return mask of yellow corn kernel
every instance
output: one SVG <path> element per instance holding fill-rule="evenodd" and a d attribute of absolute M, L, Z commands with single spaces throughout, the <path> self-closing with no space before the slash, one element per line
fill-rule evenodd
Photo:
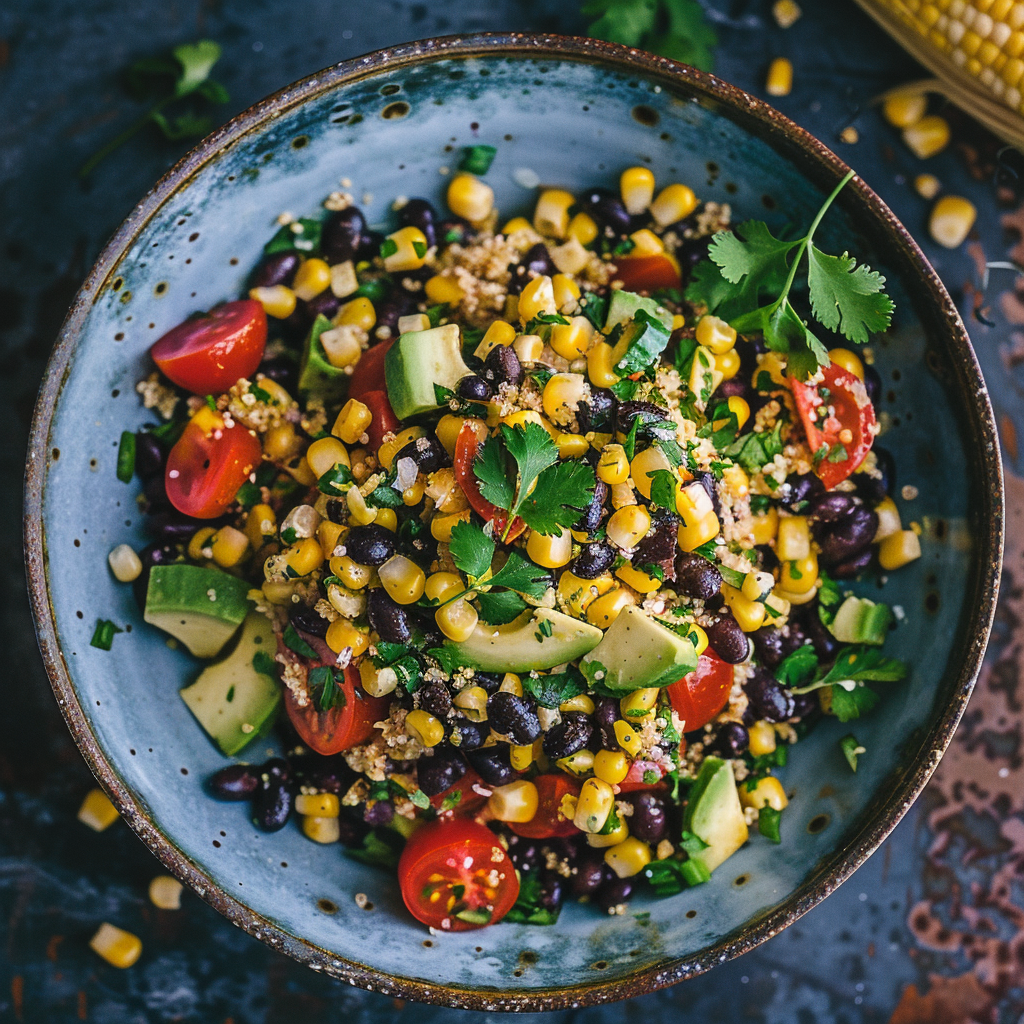
<path fill-rule="evenodd" d="M 441 722 L 433 715 L 422 709 L 418 709 L 409 712 L 405 720 L 405 726 L 410 736 L 428 748 L 434 747 L 444 739 L 444 728 Z"/>
<path fill-rule="evenodd" d="M 143 568 L 141 560 L 136 551 L 129 544 L 119 544 L 108 553 L 108 563 L 114 576 L 118 581 L 123 583 L 132 582 L 140 576 Z"/>
<path fill-rule="evenodd" d="M 874 508 L 880 522 L 872 542 L 877 544 L 903 529 L 899 512 L 892 498 L 886 497 Z"/>
<path fill-rule="evenodd" d="M 301 485 L 307 487 L 311 487 L 316 484 L 317 480 L 310 469 L 304 456 L 296 456 L 286 462 L 283 467 L 286 472 Z"/>
<path fill-rule="evenodd" d="M 367 506 L 359 489 L 351 486 L 345 494 L 345 500 L 349 513 L 349 519 L 358 525 L 368 525 L 376 520 L 378 510 Z"/>
<path fill-rule="evenodd" d="M 648 594 L 657 591 L 661 586 L 663 581 L 654 576 L 633 567 L 626 563 L 616 570 L 615 574 L 620 580 L 639 593 Z"/>
<path fill-rule="evenodd" d="M 703 346 L 698 346 L 695 351 L 690 378 L 688 383 L 691 391 L 698 396 L 704 395 L 702 402 L 713 393 L 723 379 L 721 372 L 717 367 L 716 357 L 710 350 Z"/>
<path fill-rule="evenodd" d="M 565 565 L 572 559 L 572 537 L 570 531 L 564 530 L 556 534 L 546 536 L 535 531 L 531 531 L 527 539 L 526 549 L 529 556 L 537 564 L 546 568 L 558 568 Z"/>
<path fill-rule="evenodd" d="M 456 216 L 461 217 L 473 223 L 480 223 L 490 215 L 494 207 L 494 194 L 492 189 L 482 181 L 467 173 L 460 173 L 453 178 L 449 185 L 446 198 L 449 208 Z"/>
<path fill-rule="evenodd" d="M 461 642 L 467 639 L 475 630 L 478 620 L 478 614 L 474 606 L 464 599 L 458 599 L 438 609 L 435 613 L 435 621 L 438 627 L 447 638 L 455 642 Z"/>
<path fill-rule="evenodd" d="M 556 764 L 561 770 L 580 778 L 590 775 L 593 771 L 595 756 L 590 749 L 581 749 L 568 756 L 557 759 Z"/>
<path fill-rule="evenodd" d="M 389 255 L 383 257 L 384 268 L 389 272 L 400 272 L 418 269 L 425 264 L 428 248 L 428 243 L 425 235 L 418 227 L 406 226 L 388 235 L 381 247 L 382 252 L 389 252 Z"/>
<path fill-rule="evenodd" d="M 859 357 L 849 349 L 841 348 L 836 348 L 829 351 L 829 356 L 831 363 L 840 367 L 853 375 L 863 382 L 864 379 L 864 369 L 863 364 Z"/>
<path fill-rule="evenodd" d="M 912 530 L 899 530 L 883 540 L 879 546 L 879 560 L 881 567 L 887 571 L 892 571 L 905 565 L 921 556 L 921 549 L 920 540 L 916 532 Z"/>
<path fill-rule="evenodd" d="M 727 408 L 736 418 L 738 431 L 742 429 L 746 422 L 749 420 L 750 412 L 749 404 L 742 397 L 733 395 L 728 398 L 726 404 Z M 728 425 L 728 420 L 724 419 L 714 420 L 713 427 L 714 430 L 722 429 Z"/>
<path fill-rule="evenodd" d="M 597 834 L 586 834 L 587 845 L 592 848 L 605 849 L 615 846 L 629 837 L 628 818 L 623 816 L 618 819 L 618 825 L 608 832 Z"/>
<path fill-rule="evenodd" d="M 460 690 L 453 699 L 453 704 L 461 710 L 466 717 L 475 722 L 485 721 L 487 717 L 486 707 L 488 700 L 488 695 L 486 690 L 479 686 L 469 686 Z"/>
<path fill-rule="evenodd" d="M 337 795 L 329 792 L 314 794 L 298 794 L 295 799 L 295 811 L 301 815 L 310 815 L 322 817 L 338 817 L 340 813 L 340 803 Z"/>
<path fill-rule="evenodd" d="M 655 178 L 653 173 L 649 168 L 637 166 L 623 171 L 620 177 L 620 194 L 628 213 L 632 216 L 642 214 L 650 205 L 653 199 L 655 184 Z"/>
<path fill-rule="evenodd" d="M 439 515 L 434 515 L 430 523 L 431 535 L 437 541 L 443 543 L 450 543 L 452 532 L 456 524 L 460 522 L 469 522 L 471 516 L 469 509 L 455 513 Z"/>
<path fill-rule="evenodd" d="M 576 309 L 581 292 L 579 287 L 572 278 L 563 273 L 552 276 L 552 285 L 555 303 L 558 311 L 571 311 Z"/>
<path fill-rule="evenodd" d="M 376 322 L 376 314 L 375 309 L 370 299 L 364 296 L 359 296 L 341 306 L 333 321 L 336 326 L 349 325 L 367 331 L 371 330 Z"/>
<path fill-rule="evenodd" d="M 613 443 L 605 446 L 602 451 L 596 470 L 597 478 L 610 485 L 626 482 L 630 474 L 630 464 L 626 456 L 622 444 Z"/>
<path fill-rule="evenodd" d="M 167 875 L 158 875 L 151 880 L 148 889 L 148 896 L 151 903 L 159 909 L 166 910 L 178 910 L 181 906 L 181 895 L 184 887 L 177 879 Z"/>
<path fill-rule="evenodd" d="M 424 286 L 425 295 L 430 303 L 457 306 L 465 296 L 462 289 L 454 279 L 438 274 L 427 280 Z"/>
<path fill-rule="evenodd" d="M 590 381 L 595 386 L 601 388 L 609 388 L 620 380 L 619 376 L 614 371 L 615 360 L 613 348 L 605 342 L 598 342 L 590 348 L 587 354 L 587 370 Z"/>
<path fill-rule="evenodd" d="M 782 562 L 779 580 L 779 586 L 789 595 L 793 594 L 800 595 L 813 590 L 816 584 L 818 573 L 818 562 L 817 557 L 812 551 L 806 558 Z"/>
<path fill-rule="evenodd" d="M 487 434 L 486 425 L 482 419 L 468 418 L 451 414 L 445 414 L 438 423 L 435 429 L 435 433 L 449 456 L 453 458 L 459 433 L 464 425 L 468 423 L 476 434 L 478 440 L 482 440 Z"/>
<path fill-rule="evenodd" d="M 560 432 L 555 438 L 555 442 L 560 459 L 573 460 L 581 459 L 589 449 L 589 444 L 584 435 Z"/>
<path fill-rule="evenodd" d="M 631 762 L 622 751 L 599 750 L 594 756 L 593 770 L 596 777 L 612 786 L 617 785 L 623 781 L 630 770 Z"/>
<path fill-rule="evenodd" d="M 359 285 L 354 264 L 351 259 L 329 267 L 330 279 L 330 288 L 335 297 L 339 299 L 346 298 L 358 289 Z"/>
<path fill-rule="evenodd" d="M 771 573 L 757 570 L 751 570 L 744 577 L 741 589 L 743 596 L 752 601 L 759 601 L 772 590 L 775 581 Z"/>
<path fill-rule="evenodd" d="M 108 923 L 104 922 L 90 940 L 89 945 L 92 950 L 114 967 L 125 969 L 130 967 L 138 961 L 142 951 L 142 941 L 135 935 Z"/>
<path fill-rule="evenodd" d="M 620 700 L 620 711 L 624 718 L 631 720 L 642 720 L 650 716 L 657 704 L 660 692 L 658 687 L 647 687 L 636 690 Z"/>
<path fill-rule="evenodd" d="M 396 554 L 379 567 L 378 572 L 382 585 L 390 597 L 397 603 L 402 605 L 415 603 L 423 595 L 425 586 L 425 573 L 417 564 L 404 555 Z"/>
<path fill-rule="evenodd" d="M 916 124 L 925 116 L 927 105 L 927 96 L 922 92 L 899 91 L 889 95 L 883 104 L 882 111 L 884 117 L 894 127 L 904 129 Z"/>
<path fill-rule="evenodd" d="M 544 427 L 553 438 L 557 435 L 557 431 L 548 419 L 533 409 L 521 409 L 509 415 L 502 417 L 500 422 L 511 427 L 523 426 L 527 423 L 535 423 Z"/>
<path fill-rule="evenodd" d="M 406 428 L 400 431 L 389 441 L 384 441 L 378 450 L 377 457 L 379 464 L 385 469 L 390 471 L 395 457 L 400 450 L 410 442 L 426 435 L 425 430 L 420 426 Z"/>
<path fill-rule="evenodd" d="M 537 812 L 539 800 L 537 788 L 532 782 L 525 780 L 518 780 L 506 785 L 495 788 L 488 802 L 488 809 L 494 819 L 505 822 L 527 822 L 532 820 Z"/>
<path fill-rule="evenodd" d="M 458 574 L 450 572 L 436 572 L 427 577 L 424 588 L 424 594 L 428 599 L 443 602 L 449 597 L 461 592 L 465 589 L 462 579 Z"/>
<path fill-rule="evenodd" d="M 722 584 L 722 593 L 726 603 L 743 632 L 752 632 L 764 624 L 766 613 L 764 604 L 750 600 L 743 595 L 740 590 L 727 584 Z"/>
<path fill-rule="evenodd" d="M 607 539 L 613 544 L 622 549 L 633 549 L 644 538 L 651 528 L 651 518 L 645 507 L 641 505 L 627 505 L 613 513 L 607 522 L 606 529 Z"/>
<path fill-rule="evenodd" d="M 698 656 L 706 651 L 709 645 L 709 641 L 706 633 L 703 628 L 696 624 L 691 622 L 688 626 L 687 638 L 691 640 L 694 644 L 695 650 Z"/>
<path fill-rule="evenodd" d="M 529 282 L 524 288 L 519 297 L 518 308 L 518 314 L 521 324 L 525 324 L 542 313 L 552 315 L 557 313 L 552 278 L 547 275 L 540 275 Z"/>
<path fill-rule="evenodd" d="M 709 513 L 713 513 L 714 507 L 710 495 L 700 482 L 694 481 L 680 488 L 676 495 L 676 508 L 678 513 L 682 518 L 684 524 L 692 524 L 697 522 Z"/>
<path fill-rule="evenodd" d="M 758 780 L 753 786 L 748 788 L 747 783 L 742 783 L 738 786 L 738 790 L 741 804 L 745 807 L 751 807 L 759 810 L 766 806 L 781 812 L 788 804 L 788 799 L 779 780 L 773 776 L 765 776 Z"/>
<path fill-rule="evenodd" d="M 918 158 L 925 159 L 935 155 L 945 148 L 950 140 L 950 129 L 947 121 L 939 115 L 927 115 L 903 130 L 903 139 L 905 143 Z"/>
<path fill-rule="evenodd" d="M 913 183 L 915 192 L 924 199 L 929 200 L 936 198 L 941 190 L 941 182 L 934 174 L 920 174 L 915 177 Z M 1021 72 L 1024 73 L 1024 62 L 1018 61 L 1021 65 Z"/>
<path fill-rule="evenodd" d="M 510 748 L 510 764 L 514 771 L 525 771 L 534 763 L 533 744 L 523 745 L 517 745 L 513 744 Z"/>
<path fill-rule="evenodd" d="M 337 816 L 330 817 L 326 816 L 307 815 L 302 818 L 302 833 L 313 842 L 326 845 L 339 842 L 341 833 L 340 822 Z"/>
<path fill-rule="evenodd" d="M 119 819 L 119 813 L 106 795 L 99 788 L 93 788 L 85 796 L 77 814 L 77 819 L 82 823 L 97 832 L 103 831 Z"/>
<path fill-rule="evenodd" d="M 585 781 L 578 796 L 574 822 L 577 828 L 588 833 L 597 833 L 603 828 L 614 807 L 614 792 L 609 784 L 600 779 L 592 778 Z"/>
<path fill-rule="evenodd" d="M 752 377 L 752 383 L 757 390 L 760 375 L 767 373 L 771 381 L 781 389 L 789 390 L 786 375 L 786 359 L 777 352 L 770 351 L 757 357 L 757 366 Z"/>
<path fill-rule="evenodd" d="M 807 557 L 810 552 L 810 532 L 808 519 L 804 516 L 789 516 L 778 519 L 776 553 L 780 561 L 798 560 Z"/>
<path fill-rule="evenodd" d="M 616 619 L 624 607 L 636 604 L 636 600 L 630 592 L 620 587 L 615 587 L 593 601 L 586 609 L 587 622 L 606 630 Z"/>
<path fill-rule="evenodd" d="M 197 561 L 212 557 L 212 552 L 209 542 L 216 532 L 214 527 L 204 527 L 197 531 L 190 539 L 187 549 L 188 558 Z"/>
<path fill-rule="evenodd" d="M 352 658 L 358 657 L 366 651 L 369 645 L 369 638 L 367 634 L 357 628 L 348 620 L 340 618 L 329 624 L 325 640 L 329 648 L 338 655 L 350 648 Z"/>
<path fill-rule="evenodd" d="M 313 442 L 306 452 L 306 460 L 312 472 L 318 479 L 335 468 L 339 464 L 347 467 L 351 465 L 347 450 L 340 440 L 335 437 L 325 437 Z"/>
<path fill-rule="evenodd" d="M 974 225 L 977 213 L 974 205 L 968 200 L 959 196 L 948 195 L 940 198 L 932 209 L 929 221 L 929 231 L 932 237 L 938 244 L 950 249 L 957 248 L 964 242 Z"/>
<path fill-rule="evenodd" d="M 332 428 L 332 434 L 348 444 L 358 443 L 372 421 L 372 413 L 364 403 L 355 399 L 349 399 L 342 408 L 337 417 Z"/>
<path fill-rule="evenodd" d="M 317 258 L 311 258 L 304 261 L 298 269 L 293 280 L 292 288 L 297 298 L 307 301 L 311 300 L 328 288 L 331 283 L 331 270 L 329 266 L 324 260 Z"/>
<path fill-rule="evenodd" d="M 557 324 L 552 326 L 549 341 L 550 346 L 557 354 L 570 361 L 581 358 L 586 354 L 594 334 L 593 327 L 585 317 L 573 317 L 569 324 Z"/>
<path fill-rule="evenodd" d="M 557 586 L 557 596 L 562 605 L 572 614 L 577 617 L 582 617 L 589 606 L 603 594 L 608 592 L 613 584 L 612 577 L 606 574 L 593 580 L 579 578 L 567 569 L 560 575 Z"/>
<path fill-rule="evenodd" d="M 245 533 L 226 524 L 214 534 L 210 542 L 214 562 L 222 568 L 230 568 L 239 564 L 246 557 L 250 546 L 248 537 Z"/>
<path fill-rule="evenodd" d="M 505 346 L 513 344 L 516 337 L 516 331 L 512 325 L 503 320 L 494 320 L 487 329 L 474 353 L 477 358 L 485 359 L 491 350 L 500 345 Z"/>
<path fill-rule="evenodd" d="M 337 576 L 345 587 L 352 590 L 358 590 L 364 588 L 371 582 L 373 575 L 373 568 L 355 562 L 350 556 L 347 555 L 331 559 L 330 567 L 333 574 Z"/>
<path fill-rule="evenodd" d="M 501 234 L 508 236 L 518 231 L 524 230 L 528 230 L 532 232 L 533 229 L 531 224 L 525 217 L 517 216 L 508 221 L 501 229 Z"/>
<path fill-rule="evenodd" d="M 738 465 L 732 465 L 722 471 L 722 479 L 730 493 L 740 498 L 748 496 L 749 492 L 749 478 L 743 468 Z"/>
<path fill-rule="evenodd" d="M 619 745 L 629 756 L 634 757 L 639 754 L 641 747 L 641 742 L 639 737 L 633 728 L 626 722 L 618 719 L 613 726 L 614 734 Z"/>
<path fill-rule="evenodd" d="M 723 380 L 732 380 L 740 370 L 741 361 L 739 354 L 734 348 L 716 356 L 716 370 L 721 373 Z"/>
<path fill-rule="evenodd" d="M 654 473 L 661 471 L 673 472 L 673 467 L 660 447 L 653 446 L 636 453 L 632 461 L 629 465 L 629 474 L 637 491 L 645 498 L 650 499 Z"/>
<path fill-rule="evenodd" d="M 748 728 L 749 746 L 750 755 L 757 757 L 775 752 L 777 743 L 777 735 L 772 725 L 766 721 L 756 721 Z"/>
<path fill-rule="evenodd" d="M 656 223 L 661 227 L 667 227 L 689 216 L 697 207 L 698 201 L 692 189 L 685 185 L 675 183 L 667 186 L 661 190 L 650 206 L 650 212 Z"/>
<path fill-rule="evenodd" d="M 401 493 L 403 502 L 406 506 L 414 506 L 420 503 L 423 499 L 425 489 L 425 485 L 422 479 L 418 479 Z"/>
<path fill-rule="evenodd" d="M 632 836 L 605 851 L 604 861 L 619 878 L 629 878 L 638 874 L 652 861 L 652 854 L 649 845 Z"/>
<path fill-rule="evenodd" d="M 751 533 L 755 545 L 769 544 L 776 537 L 779 523 L 778 512 L 776 506 L 770 506 L 766 512 L 754 517 Z"/>
<path fill-rule="evenodd" d="M 585 404 L 589 391 L 585 376 L 577 373 L 556 373 L 547 381 L 542 393 L 542 407 L 549 418 L 554 424 L 565 427 L 574 420 L 577 408 L 581 403 Z"/>
<path fill-rule="evenodd" d="M 249 292 L 249 297 L 259 302 L 267 315 L 276 319 L 285 319 L 293 313 L 295 309 L 297 298 L 292 290 L 283 285 L 253 288 Z"/>
<path fill-rule="evenodd" d="M 308 575 L 320 567 L 324 560 L 324 554 L 318 542 L 312 538 L 305 538 L 290 546 L 285 553 L 285 560 L 288 567 L 298 576 L 303 577 Z"/>
<path fill-rule="evenodd" d="M 789 95 L 792 89 L 793 69 L 791 61 L 785 58 L 776 58 L 770 64 L 766 80 L 765 91 L 769 96 L 781 97 Z"/>
<path fill-rule="evenodd" d="M 299 449 L 301 442 L 292 424 L 286 421 L 275 427 L 271 427 L 263 437 L 263 452 L 272 462 L 283 463 L 293 456 Z"/>
<path fill-rule="evenodd" d="M 791 592 L 784 590 L 781 586 L 776 586 L 773 591 L 773 596 L 780 601 L 793 605 L 799 605 L 808 603 L 816 597 L 818 589 L 815 582 L 815 586 L 811 589 L 801 594 Z"/>
<path fill-rule="evenodd" d="M 388 508 L 379 508 L 377 512 L 374 522 L 384 528 L 392 532 L 397 530 L 398 523 L 397 514 L 394 509 Z"/>
<path fill-rule="evenodd" d="M 575 197 L 567 191 L 556 189 L 548 189 L 541 192 L 534 211 L 533 226 L 541 235 L 561 239 L 567 236 L 569 222 L 569 209 L 575 204 Z"/>
<path fill-rule="evenodd" d="M 585 714 L 593 714 L 595 706 L 593 700 L 586 694 L 579 694 L 559 704 L 558 709 L 561 713 L 572 712 L 581 712 Z"/>
<path fill-rule="evenodd" d="M 798 4 L 793 0 L 776 0 L 772 7 L 772 14 L 778 26 L 783 29 L 789 28 L 802 16 L 802 12 Z"/>
<path fill-rule="evenodd" d="M 716 514 L 712 510 L 692 525 L 686 524 L 679 526 L 677 533 L 678 542 L 683 551 L 692 551 L 716 537 L 722 528 Z"/>
<path fill-rule="evenodd" d="M 579 241 L 581 245 L 587 246 L 595 240 L 598 234 L 598 228 L 596 223 L 587 213 L 579 212 L 572 217 L 567 229 L 568 238 L 573 238 Z"/>
<path fill-rule="evenodd" d="M 517 696 L 523 696 L 523 689 L 520 677 L 514 673 L 509 672 L 505 673 L 499 686 L 499 691 L 504 692 L 511 693 Z"/>
<path fill-rule="evenodd" d="M 650 230 L 645 228 L 633 232 L 629 237 L 634 244 L 631 254 L 638 256 L 659 255 L 665 251 L 664 242 Z"/>
<path fill-rule="evenodd" d="M 736 330 L 719 317 L 707 314 L 698 321 L 695 332 L 697 342 L 712 351 L 716 356 L 734 348 L 737 336 Z"/>

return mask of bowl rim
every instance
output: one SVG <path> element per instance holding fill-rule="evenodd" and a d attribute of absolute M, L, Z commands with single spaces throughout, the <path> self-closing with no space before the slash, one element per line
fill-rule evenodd
<path fill-rule="evenodd" d="M 437 37 L 378 50 L 319 71 L 261 100 L 212 133 L 167 171 L 140 201 L 103 248 L 64 321 L 44 375 L 33 416 L 26 464 L 24 530 L 26 568 L 39 648 L 60 709 L 86 762 L 127 823 L 167 868 L 230 921 L 258 939 L 321 972 L 372 992 L 457 1008 L 525 1012 L 587 1006 L 645 994 L 702 973 L 761 944 L 806 913 L 843 883 L 887 837 L 926 785 L 959 722 L 978 675 L 994 617 L 1002 557 L 1004 498 L 997 429 L 988 392 L 959 311 L 921 250 L 885 203 L 856 175 L 840 199 L 876 223 L 894 247 L 895 261 L 918 278 L 933 330 L 946 335 L 959 391 L 968 397 L 967 442 L 981 455 L 976 471 L 982 484 L 976 564 L 964 616 L 972 639 L 960 647 L 960 666 L 947 707 L 924 735 L 916 737 L 915 767 L 896 780 L 880 806 L 876 800 L 849 828 L 853 835 L 843 857 L 827 856 L 786 900 L 690 958 L 677 957 L 623 977 L 556 988 L 521 990 L 451 986 L 389 974 L 343 958 L 290 933 L 224 891 L 156 826 L 144 804 L 131 793 L 89 726 L 57 639 L 53 609 L 49 599 L 46 544 L 42 516 L 53 417 L 87 314 L 133 242 L 163 205 L 221 152 L 272 119 L 326 91 L 386 71 L 448 59 L 501 54 L 569 60 L 629 71 L 703 102 L 729 108 L 729 116 L 795 162 L 803 174 L 828 190 L 849 171 L 848 166 L 821 142 L 761 100 L 711 74 L 643 51 L 590 38 L 540 33 L 493 32 Z"/>

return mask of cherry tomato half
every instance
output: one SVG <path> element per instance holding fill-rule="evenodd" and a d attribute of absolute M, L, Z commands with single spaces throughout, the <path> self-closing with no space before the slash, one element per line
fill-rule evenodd
<path fill-rule="evenodd" d="M 484 498 L 480 491 L 478 482 L 473 470 L 473 463 L 476 457 L 480 441 L 471 425 L 464 424 L 457 438 L 454 459 L 454 473 L 456 481 L 463 491 L 472 508 L 483 518 L 494 522 L 494 535 L 498 540 L 504 535 L 507 519 L 507 513 L 499 509 Z M 510 542 L 522 534 L 526 528 L 525 522 L 517 516 L 513 521 L 505 542 Z"/>
<path fill-rule="evenodd" d="M 203 395 L 226 391 L 242 377 L 249 377 L 257 369 L 263 356 L 267 337 L 267 317 L 261 304 L 251 298 L 223 304 L 202 315 L 186 320 L 165 334 L 151 346 L 150 353 L 157 366 L 170 380 L 196 394 Z"/>
<path fill-rule="evenodd" d="M 234 500 L 238 490 L 262 460 L 262 449 L 259 440 L 246 428 L 237 423 L 227 426 L 219 415 L 203 408 L 189 423 L 168 456 L 165 472 L 165 489 L 169 500 L 178 511 L 195 518 L 207 519 L 219 517 Z"/>
<path fill-rule="evenodd" d="M 652 292 L 661 289 L 679 288 L 681 284 L 680 268 L 676 260 L 667 254 L 646 255 L 618 257 L 615 261 L 616 271 L 614 277 L 622 281 L 624 290 Z"/>
<path fill-rule="evenodd" d="M 875 412 L 864 385 L 855 375 L 835 364 L 831 364 L 823 370 L 823 383 L 812 386 L 790 379 L 790 385 L 811 452 L 816 453 L 826 446 L 830 450 L 818 462 L 815 472 L 827 489 L 831 489 L 851 475 L 860 465 L 870 450 L 875 436 L 876 422 Z M 845 449 L 846 457 L 832 462 L 832 453 L 838 449 L 839 456 Z"/>
<path fill-rule="evenodd" d="M 367 392 L 378 391 L 386 391 L 384 361 L 386 355 L 396 339 L 391 339 L 381 342 L 366 350 L 356 364 L 349 381 L 349 397 L 361 401 Z"/>
<path fill-rule="evenodd" d="M 487 797 L 475 791 L 474 786 L 479 785 L 483 788 L 481 777 L 470 766 L 466 772 L 459 780 L 446 790 L 430 798 L 431 805 L 439 811 L 443 810 L 446 800 L 455 802 L 450 806 L 454 817 L 466 817 L 471 816 L 487 802 Z M 457 792 L 458 798 L 454 799 Z"/>
<path fill-rule="evenodd" d="M 365 391 L 358 400 L 363 402 L 367 406 L 373 418 L 366 430 L 369 449 L 375 453 L 380 446 L 385 435 L 390 432 L 398 432 L 401 428 L 401 423 L 392 408 L 386 392 L 381 390 Z"/>
<path fill-rule="evenodd" d="M 345 669 L 340 689 L 344 696 L 344 703 L 325 712 L 320 712 L 312 701 L 304 707 L 300 707 L 290 689 L 284 688 L 285 707 L 290 721 L 304 744 L 317 753 L 323 755 L 332 755 L 370 741 L 374 731 L 374 723 L 386 719 L 390 702 L 388 698 L 375 698 L 368 696 L 358 683 L 358 673 L 350 666 Z M 309 666 L 314 667 L 320 663 L 311 661 Z"/>
<path fill-rule="evenodd" d="M 581 788 L 580 783 L 563 774 L 543 774 L 532 779 L 538 791 L 538 808 L 534 818 L 527 822 L 514 822 L 508 824 L 512 831 L 525 838 L 541 839 L 573 835 L 578 831 L 572 821 L 565 818 L 558 813 L 562 799 L 565 795 L 578 796 Z"/>
<path fill-rule="evenodd" d="M 421 923 L 446 931 L 467 931 L 500 921 L 514 904 L 519 895 L 519 883 L 513 864 L 495 834 L 484 826 L 470 820 L 459 818 L 428 823 L 417 829 L 409 839 L 399 861 L 398 874 L 403 899 L 411 914 Z"/>
<path fill-rule="evenodd" d="M 684 721 L 684 731 L 691 732 L 701 728 L 712 720 L 726 706 L 733 681 L 733 667 L 718 657 L 710 647 L 699 656 L 697 669 L 687 675 L 681 680 L 667 687 L 666 691 L 673 708 Z"/>

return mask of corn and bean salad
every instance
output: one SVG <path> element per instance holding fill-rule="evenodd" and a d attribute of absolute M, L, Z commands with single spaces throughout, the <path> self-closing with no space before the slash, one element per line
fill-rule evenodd
<path fill-rule="evenodd" d="M 548 925 L 570 897 L 619 915 L 636 892 L 665 896 L 702 882 L 746 842 L 784 843 L 787 790 L 778 774 L 791 747 L 826 715 L 848 722 L 868 712 L 905 668 L 880 650 L 896 619 L 887 605 L 848 594 L 846 582 L 865 573 L 889 573 L 921 555 L 917 529 L 904 526 L 891 495 L 895 466 L 876 441 L 879 382 L 869 351 L 837 338 L 809 370 L 720 303 L 743 287 L 714 276 L 718 249 L 731 239 L 728 206 L 700 201 L 687 183 L 658 183 L 646 166 L 623 169 L 617 188 L 541 189 L 530 214 L 502 220 L 487 181 L 489 147 L 473 147 L 447 187 L 445 209 L 417 197 L 394 200 L 387 224 L 371 226 L 345 190 L 331 194 L 320 217 L 282 216 L 242 296 L 182 322 L 151 347 L 155 370 L 137 386 L 152 423 L 121 438 L 118 477 L 142 480 L 141 502 L 154 541 L 140 552 L 123 543 L 109 554 L 113 575 L 132 586 L 146 619 L 206 663 L 180 696 L 230 762 L 208 782 L 212 797 L 250 802 L 255 825 L 270 832 L 294 822 L 313 843 L 340 845 L 348 856 L 396 871 L 408 912 L 433 929 L 460 931 L 506 920 Z M 246 760 L 274 731 L 284 753 L 262 764 Z M 852 770 L 865 752 L 852 732 L 840 741 Z M 114 625 L 100 621 L 93 644 L 110 648 Z"/>

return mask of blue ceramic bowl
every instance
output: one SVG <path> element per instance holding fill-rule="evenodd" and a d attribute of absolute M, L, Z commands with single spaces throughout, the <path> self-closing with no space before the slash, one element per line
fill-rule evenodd
<path fill-rule="evenodd" d="M 856 733 L 870 753 L 853 775 L 836 743 L 850 728 L 829 720 L 797 747 L 782 777 L 792 797 L 781 847 L 755 837 L 704 886 L 665 900 L 636 899 L 624 917 L 604 918 L 593 908 L 570 903 L 552 928 L 502 924 L 477 932 L 431 937 L 404 912 L 393 878 L 305 840 L 295 827 L 270 836 L 252 826 L 245 805 L 216 803 L 203 794 L 203 779 L 226 762 L 198 729 L 176 692 L 198 665 L 143 622 L 129 589 L 112 581 L 105 556 L 117 542 L 144 543 L 133 485 L 118 483 L 114 470 L 119 434 L 148 420 L 133 387 L 150 370 L 146 347 L 185 316 L 239 293 L 280 211 L 317 215 L 320 201 L 345 178 L 371 222 L 383 222 L 393 197 L 422 195 L 438 202 L 460 146 L 477 142 L 496 144 L 499 153 L 488 176 L 503 214 L 531 210 L 536 182 L 570 188 L 614 183 L 622 167 L 647 162 L 661 181 L 688 181 L 703 199 L 731 203 L 735 217 L 806 223 L 847 167 L 822 145 L 758 100 L 682 65 L 593 40 L 511 35 L 442 39 L 383 51 L 324 71 L 268 99 L 211 136 L 156 185 L 112 239 L 79 294 L 54 352 L 37 408 L 28 468 L 26 546 L 40 645 L 60 704 L 83 754 L 125 818 L 168 868 L 246 931 L 318 969 L 364 988 L 462 1007 L 532 1009 L 585 1004 L 637 994 L 694 975 L 763 941 L 827 896 L 877 847 L 921 790 L 959 721 L 988 638 L 1001 554 L 1002 489 L 994 421 L 982 378 L 957 311 L 920 251 L 886 207 L 857 178 L 845 189 L 818 236 L 828 251 L 851 250 L 885 274 L 898 309 L 893 329 L 874 346 L 885 387 L 886 446 L 897 456 L 899 485 L 913 485 L 918 497 L 899 502 L 904 519 L 922 524 L 923 558 L 893 577 L 886 594 L 905 614 L 888 648 L 913 668 Z M 88 645 L 98 615 L 127 628 L 107 653 Z"/>

